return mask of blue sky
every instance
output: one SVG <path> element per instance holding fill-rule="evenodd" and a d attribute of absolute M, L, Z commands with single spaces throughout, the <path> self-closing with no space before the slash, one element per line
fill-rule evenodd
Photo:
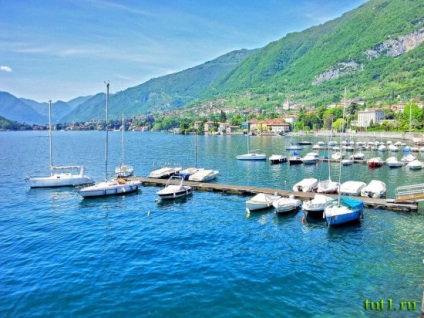
<path fill-rule="evenodd" d="M 203 0 L 130 0 L 124 1 L 108 0 L 0 0 L 0 91 L 6 91 L 16 96 L 43 102 L 50 99 L 67 101 L 79 96 L 93 95 L 104 90 L 104 81 L 110 81 L 112 94 L 140 84 L 152 78 L 174 73 L 206 62 L 231 51 L 244 48 L 249 49 L 258 48 L 283 37 L 288 33 L 302 30 L 335 18 L 363 4 L 366 0 Z"/>

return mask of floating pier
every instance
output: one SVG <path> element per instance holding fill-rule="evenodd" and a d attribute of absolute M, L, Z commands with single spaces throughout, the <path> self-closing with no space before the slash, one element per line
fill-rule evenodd
<path fill-rule="evenodd" d="M 285 197 L 293 195 L 302 201 L 312 199 L 316 193 L 310 192 L 298 192 L 294 191 L 268 188 L 249 186 L 231 185 L 206 182 L 199 182 L 185 181 L 184 184 L 190 186 L 195 190 L 213 192 L 217 192 L 240 195 L 254 195 L 258 193 L 275 194 Z M 397 202 L 393 199 L 382 199 L 363 197 L 356 197 L 364 202 L 365 207 L 369 208 L 382 209 L 396 211 L 403 211 L 407 212 L 418 211 L 418 205 L 415 201 Z M 130 180 L 136 180 L 141 182 L 143 186 L 165 186 L 168 180 L 166 179 L 161 179 L 141 177 L 131 177 Z M 326 194 L 327 196 L 337 198 L 338 194 Z"/>

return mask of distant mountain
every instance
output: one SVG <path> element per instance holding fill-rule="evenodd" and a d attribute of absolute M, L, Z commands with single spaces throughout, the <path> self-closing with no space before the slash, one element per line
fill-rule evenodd
<path fill-rule="evenodd" d="M 87 101 L 88 100 L 94 96 L 81 96 L 76 98 L 75 98 L 67 102 L 66 102 L 70 107 L 72 110 L 76 108 L 80 105 Z"/>
<path fill-rule="evenodd" d="M 30 105 L 26 103 L 20 99 L 6 92 L 0 92 L 0 115 L 10 120 L 16 121 L 29 124 L 45 124 L 48 122 L 44 116 L 39 113 Z"/>
<path fill-rule="evenodd" d="M 68 103 L 61 101 L 56 102 L 52 103 L 51 112 L 52 119 L 52 123 L 56 123 L 60 122 L 62 118 L 71 112 L 76 107 L 71 107 Z M 48 123 L 48 102 L 41 103 L 31 100 L 21 98 L 22 101 L 33 108 L 36 111 L 45 118 L 45 123 Z"/>
<path fill-rule="evenodd" d="M 206 63 L 180 72 L 149 80 L 145 83 L 110 96 L 110 118 L 120 118 L 122 113 L 126 116 L 133 116 L 161 110 L 169 110 L 181 107 L 196 100 L 204 90 L 222 76 L 227 73 L 240 63 L 256 50 L 240 50 L 231 52 Z M 104 119 L 104 112 L 105 98 L 100 98 L 99 94 L 85 102 L 67 116 L 62 119 L 62 122 L 82 121 L 100 119 Z M 113 89 L 113 82 L 110 87 Z"/>

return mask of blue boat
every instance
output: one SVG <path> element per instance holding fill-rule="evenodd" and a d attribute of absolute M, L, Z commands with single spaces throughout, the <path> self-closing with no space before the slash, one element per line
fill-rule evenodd
<path fill-rule="evenodd" d="M 363 201 L 355 199 L 343 197 L 340 197 L 331 201 L 324 210 L 324 214 L 323 216 L 326 220 L 327 224 L 329 227 L 347 224 L 348 223 L 356 222 L 361 220 L 363 216 L 363 211 L 364 205 Z"/>

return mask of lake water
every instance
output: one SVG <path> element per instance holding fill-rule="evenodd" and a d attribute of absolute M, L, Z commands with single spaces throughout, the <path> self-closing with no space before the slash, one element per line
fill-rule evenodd
<path fill-rule="evenodd" d="M 191 197 L 173 202 L 156 202 L 158 187 L 143 187 L 138 194 L 98 199 L 84 200 L 72 189 L 29 189 L 23 179 L 30 175 L 47 175 L 49 158 L 47 132 L 1 132 L 0 137 L 0 177 L 2 181 L 0 203 L 0 312 L 2 317 L 254 317 L 418 317 L 421 304 L 424 269 L 424 210 L 422 204 L 418 213 L 394 212 L 376 209 L 364 209 L 365 218 L 361 224 L 328 230 L 323 220 L 312 220 L 302 224 L 302 212 L 277 217 L 272 209 L 259 213 L 245 214 L 245 202 L 249 197 L 195 191 Z M 198 167 L 220 170 L 219 183 L 288 189 L 305 177 L 328 178 L 328 163 L 308 166 L 271 165 L 267 162 L 244 162 L 235 160 L 235 156 L 246 152 L 246 136 L 198 136 Z M 138 176 L 145 176 L 161 164 L 180 164 L 185 167 L 195 165 L 195 136 L 129 132 L 125 134 L 126 163 L 133 165 Z M 99 181 L 104 178 L 104 132 L 53 132 L 55 165 L 85 164 L 88 175 Z M 424 171 L 410 171 L 405 168 L 391 170 L 387 167 L 370 170 L 366 165 L 356 164 L 342 169 L 342 181 L 379 179 L 387 183 L 389 198 L 394 196 L 394 189 L 398 186 L 424 182 Z M 290 154 L 285 150 L 286 144 L 302 140 L 285 137 L 254 136 L 250 140 L 251 148 L 257 148 L 268 154 Z M 120 160 L 120 133 L 110 133 L 110 173 Z M 384 302 L 385 308 L 379 311 L 364 308 L 366 300 Z M 331 163 L 332 179 L 338 179 L 338 165 Z M 378 155 L 386 158 L 389 154 L 365 152 L 367 158 Z M 411 311 L 399 304 L 405 301 L 411 302 Z M 397 310 L 387 311 L 389 299 Z M 303 150 L 303 154 L 312 151 L 310 147 Z"/>

